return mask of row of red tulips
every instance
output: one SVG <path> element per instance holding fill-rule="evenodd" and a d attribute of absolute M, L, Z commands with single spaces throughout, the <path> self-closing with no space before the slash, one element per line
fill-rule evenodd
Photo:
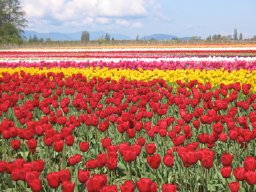
<path fill-rule="evenodd" d="M 0 184 L 1 191 L 14 188 L 18 191 L 30 189 L 34 191 L 48 191 L 52 189 L 58 189 L 63 191 L 86 190 L 91 192 L 104 191 L 128 191 L 153 192 L 158 190 L 167 191 L 222 191 L 229 189 L 234 192 L 241 190 L 247 191 L 255 189 L 256 181 L 256 160 L 255 156 L 256 120 L 256 94 L 250 92 L 250 84 L 242 85 L 238 83 L 227 85 L 222 84 L 214 88 L 210 83 L 202 84 L 196 81 L 168 84 L 162 80 L 155 80 L 148 82 L 120 80 L 100 79 L 94 78 L 90 80 L 79 74 L 65 79 L 62 73 L 57 74 L 51 73 L 43 75 L 17 74 L 12 75 L 5 73 L 0 79 L 0 89 L 1 93 L 0 102 L 0 139 L 1 143 L 0 152 L 0 179 L 4 182 Z"/>
<path fill-rule="evenodd" d="M 174 50 L 170 49 L 168 50 L 137 50 L 129 51 L 131 50 L 110 51 L 112 50 L 106 51 L 73 51 L 75 50 L 67 51 L 24 51 L 26 52 L 18 51 L 6 52 L 0 51 L 0 58 L 57 58 L 63 58 L 67 57 L 74 58 L 160 58 L 183 57 L 194 56 L 198 57 L 221 56 L 233 57 L 242 56 L 255 56 L 256 52 L 254 49 L 250 50 L 211 50 Z"/>

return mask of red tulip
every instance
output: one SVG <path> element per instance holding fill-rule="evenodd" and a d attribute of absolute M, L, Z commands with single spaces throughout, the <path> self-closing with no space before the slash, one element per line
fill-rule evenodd
<path fill-rule="evenodd" d="M 66 138 L 65 136 L 65 141 L 67 145 L 68 146 L 72 146 L 74 144 L 74 140 L 75 140 L 74 136 L 70 135 L 69 134 Z"/>
<path fill-rule="evenodd" d="M 156 151 L 156 145 L 153 143 L 149 143 L 145 145 L 146 149 L 146 152 L 150 155 L 154 154 Z"/>
<path fill-rule="evenodd" d="M 152 169 L 156 169 L 159 168 L 161 161 L 161 157 L 157 154 L 153 154 L 155 155 L 149 156 L 147 157 L 147 161 L 149 165 Z"/>
<path fill-rule="evenodd" d="M 104 121 L 99 124 L 99 129 L 101 132 L 105 132 L 108 128 L 109 126 L 109 122 L 108 121 Z"/>
<path fill-rule="evenodd" d="M 117 186 L 115 185 L 106 185 L 108 186 L 104 186 L 101 191 L 102 192 L 118 192 Z"/>
<path fill-rule="evenodd" d="M 25 179 L 27 183 L 31 183 L 33 180 L 38 179 L 39 179 L 39 175 L 40 175 L 38 172 L 34 171 L 29 171 L 31 172 L 26 172 L 26 174 Z"/>
<path fill-rule="evenodd" d="M 103 187 L 107 185 L 107 176 L 105 175 L 98 175 L 100 174 L 96 175 L 98 174 L 95 175 L 86 182 L 86 187 L 88 191 L 89 192 L 100 192 L 100 189 L 101 191 Z"/>
<path fill-rule="evenodd" d="M 14 168 L 11 172 L 11 178 L 13 181 L 24 180 L 25 178 L 25 174 L 24 176 L 25 172 L 24 170 L 15 168 L 15 170 Z"/>
<path fill-rule="evenodd" d="M 35 129 L 35 133 L 40 136 L 43 135 L 44 131 L 43 127 L 41 126 L 36 126 Z"/>
<path fill-rule="evenodd" d="M 199 142 L 202 143 L 208 143 L 209 139 L 209 135 L 205 133 L 201 133 L 203 134 L 199 134 L 197 137 Z"/>
<path fill-rule="evenodd" d="M 48 173 L 46 177 L 48 185 L 52 188 L 57 188 L 60 184 L 60 174 L 56 172 L 50 172 L 52 173 Z"/>
<path fill-rule="evenodd" d="M 11 147 L 15 150 L 19 150 L 20 148 L 21 143 L 20 140 L 12 140 L 10 143 Z"/>
<path fill-rule="evenodd" d="M 33 192 L 38 192 L 42 191 L 43 187 L 42 185 L 42 181 L 39 179 L 34 179 L 33 181 L 28 183 L 29 186 Z"/>
<path fill-rule="evenodd" d="M 233 156 L 232 154 L 224 153 L 223 153 L 221 157 L 221 162 L 223 165 L 224 166 L 230 166 L 232 164 Z"/>
<path fill-rule="evenodd" d="M 134 138 L 136 134 L 136 130 L 133 128 L 129 129 L 127 129 L 126 132 L 128 137 L 130 138 Z"/>
<path fill-rule="evenodd" d="M 89 161 L 85 162 L 85 167 L 88 169 L 94 169 L 98 167 L 98 160 L 93 159 L 91 160 L 87 160 Z"/>
<path fill-rule="evenodd" d="M 124 160 L 127 162 L 131 162 L 136 160 L 137 156 L 137 155 L 136 151 L 135 151 L 131 149 L 126 149 L 128 150 L 125 150 L 122 152 Z"/>
<path fill-rule="evenodd" d="M 103 148 L 106 148 L 111 145 L 112 140 L 110 140 L 112 139 L 107 137 L 102 139 L 101 138 L 101 143 Z"/>
<path fill-rule="evenodd" d="M 68 158 L 67 160 L 69 165 L 74 165 L 78 163 L 82 160 L 82 156 L 79 154 L 75 154 L 77 155 L 74 155 Z"/>
<path fill-rule="evenodd" d="M 134 183 L 130 180 L 127 180 L 120 186 L 121 192 L 134 192 L 135 191 L 135 187 Z"/>
<path fill-rule="evenodd" d="M 157 192 L 157 184 L 149 179 L 150 178 L 142 178 L 136 183 L 137 185 L 138 191 L 141 192 Z"/>
<path fill-rule="evenodd" d="M 90 144 L 89 142 L 80 142 L 79 145 L 80 150 L 83 152 L 84 152 L 88 151 Z"/>
<path fill-rule="evenodd" d="M 231 175 L 232 168 L 229 166 L 221 168 L 220 173 L 221 171 L 221 175 L 224 177 L 222 178 L 229 178 Z"/>
<path fill-rule="evenodd" d="M 163 158 L 163 160 L 164 164 L 168 167 L 172 167 L 174 164 L 174 157 L 170 155 L 165 155 Z"/>
<path fill-rule="evenodd" d="M 213 165 L 213 160 L 212 156 L 207 155 L 203 157 L 202 156 L 201 163 L 202 161 L 202 166 L 208 169 L 210 169 Z"/>
<path fill-rule="evenodd" d="M 146 141 L 144 137 L 141 137 L 137 139 L 136 143 L 141 146 L 145 146 L 144 145 Z"/>
<path fill-rule="evenodd" d="M 219 138 L 220 141 L 225 142 L 226 142 L 228 138 L 226 133 L 220 133 Z"/>
<path fill-rule="evenodd" d="M 219 122 L 215 124 L 213 124 L 212 128 L 213 126 L 213 131 L 219 134 L 223 131 L 223 125 Z"/>
<path fill-rule="evenodd" d="M 27 140 L 26 143 L 30 151 L 35 151 L 35 150 L 37 146 L 37 140 L 35 139 L 29 139 L 31 140 Z"/>
<path fill-rule="evenodd" d="M 34 170 L 38 172 L 42 172 L 44 170 L 44 166 L 45 162 L 42 160 L 38 160 L 31 162 L 33 169 Z"/>
<path fill-rule="evenodd" d="M 101 153 L 103 154 L 98 154 L 96 160 L 97 158 L 98 164 L 98 166 L 101 167 L 105 166 L 105 165 L 107 162 L 107 154 Z"/>
<path fill-rule="evenodd" d="M 79 182 L 84 183 L 90 178 L 90 172 L 88 171 L 83 170 L 79 170 L 78 173 L 78 178 Z"/>
<path fill-rule="evenodd" d="M 243 181 L 245 178 L 245 169 L 242 167 L 238 167 L 234 169 L 233 173 L 235 177 L 238 181 Z"/>
<path fill-rule="evenodd" d="M 238 133 L 236 130 L 230 130 L 229 134 L 229 138 L 232 140 L 236 140 L 239 134 Z"/>
<path fill-rule="evenodd" d="M 233 183 L 229 183 L 228 186 L 231 192 L 239 192 L 239 188 L 240 188 L 239 182 L 231 182 Z"/>
<path fill-rule="evenodd" d="M 163 184 L 162 187 L 162 192 L 176 192 L 177 190 L 177 188 L 175 184 Z"/>
<path fill-rule="evenodd" d="M 60 181 L 62 182 L 66 181 L 70 181 L 71 177 L 71 174 L 69 169 L 64 169 L 59 171 Z"/>
<path fill-rule="evenodd" d="M 56 152 L 62 152 L 64 145 L 64 141 L 62 140 L 55 142 L 53 146 L 53 147 Z"/>
<path fill-rule="evenodd" d="M 245 179 L 248 184 L 252 185 L 256 185 L 256 172 L 250 171 L 249 171 L 245 173 Z"/>
<path fill-rule="evenodd" d="M 70 182 L 71 181 L 64 181 L 61 186 L 62 190 L 62 192 L 73 192 L 75 187 L 75 184 Z"/>
<path fill-rule="evenodd" d="M 46 147 L 47 146 L 51 146 L 53 144 L 54 140 L 52 137 L 45 137 L 44 136 L 43 141 Z"/>
<path fill-rule="evenodd" d="M 246 171 L 255 171 L 256 167 L 256 161 L 254 157 L 250 156 L 249 156 L 245 158 L 244 163 L 244 167 Z"/>
<path fill-rule="evenodd" d="M 173 143 L 175 146 L 179 146 L 183 144 L 185 141 L 186 137 L 183 135 L 179 135 L 181 136 L 178 136 L 174 138 L 173 139 Z"/>

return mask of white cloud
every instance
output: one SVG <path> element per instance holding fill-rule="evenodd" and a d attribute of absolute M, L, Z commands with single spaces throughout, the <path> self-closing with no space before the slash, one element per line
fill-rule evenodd
<path fill-rule="evenodd" d="M 137 28 L 139 28 L 143 27 L 143 24 L 141 22 L 137 21 L 133 22 L 134 21 L 130 21 L 123 19 L 117 19 L 115 23 L 117 25 L 121 27 Z"/>
<path fill-rule="evenodd" d="M 112 19 L 111 19 L 107 17 L 97 17 L 95 20 L 96 23 L 101 24 L 107 24 L 111 23 Z"/>
<path fill-rule="evenodd" d="M 117 19 L 116 22 L 116 24 L 124 27 L 128 27 L 130 24 L 130 22 L 124 19 Z"/>
<path fill-rule="evenodd" d="M 146 0 L 106 0 L 102 1 L 98 0 L 35 0 L 22 0 L 22 4 L 24 9 L 27 14 L 28 19 L 38 19 L 40 23 L 40 19 L 46 19 L 61 22 L 84 21 L 89 21 L 88 23 L 94 22 L 100 24 L 105 24 L 110 23 L 113 19 L 121 25 L 128 25 L 124 23 L 127 21 L 120 21 L 120 19 L 124 18 L 134 18 L 144 16 L 147 14 L 147 9 L 146 11 L 145 5 Z"/>
<path fill-rule="evenodd" d="M 34 30 L 44 28 L 43 25 L 50 30 L 61 28 L 69 26 L 69 28 L 75 27 L 78 28 L 82 28 L 86 25 L 91 27 L 93 25 L 114 25 L 122 27 L 128 27 L 128 26 L 136 28 L 141 27 L 142 23 L 138 22 L 139 18 L 145 17 L 149 14 L 148 7 L 153 0 L 86 0 L 22 0 L 23 8 L 27 15 L 27 18 L 29 22 L 29 28 Z"/>
<path fill-rule="evenodd" d="M 145 14 L 146 12 L 146 11 L 143 5 L 144 0 L 106 0 L 102 1 L 95 7 L 99 14 L 105 16 L 113 16 L 117 17 L 124 16 L 140 16 Z"/>
<path fill-rule="evenodd" d="M 157 15 L 156 13 L 156 18 L 161 21 L 168 22 L 172 22 L 173 20 L 173 18 L 171 18 L 165 15 L 160 12 L 159 11 Z"/>
<path fill-rule="evenodd" d="M 134 22 L 132 25 L 133 28 L 139 28 L 143 27 L 143 24 L 140 22 Z"/>

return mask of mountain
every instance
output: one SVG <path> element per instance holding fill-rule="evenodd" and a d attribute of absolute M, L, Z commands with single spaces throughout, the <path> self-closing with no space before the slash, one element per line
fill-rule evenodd
<path fill-rule="evenodd" d="M 96 31 L 94 32 L 90 32 L 90 40 L 97 40 L 105 36 L 106 32 L 102 31 Z M 123 34 L 115 33 L 109 33 L 111 38 L 114 38 L 116 40 L 131 40 L 132 38 Z"/>
<path fill-rule="evenodd" d="M 193 39 L 192 38 L 192 37 L 182 37 L 177 39 L 181 40 L 186 41 Z"/>
<path fill-rule="evenodd" d="M 32 31 L 24 31 L 24 39 L 34 38 L 32 37 L 36 36 L 38 39 L 42 39 L 41 38 L 45 40 L 48 39 L 50 39 L 54 41 L 80 41 L 81 37 L 82 31 L 70 33 L 52 32 L 47 33 L 43 33 Z M 170 40 L 174 39 L 185 40 L 189 40 L 192 38 L 190 37 L 178 37 L 173 35 L 163 34 L 154 34 L 150 35 L 141 37 L 140 40 Z M 90 34 L 90 40 L 97 40 L 103 37 L 105 37 L 106 32 L 104 31 L 92 31 L 94 32 L 89 32 Z M 116 40 L 134 40 L 134 39 L 126 35 L 117 33 L 110 33 L 110 37 L 115 39 Z"/>
<path fill-rule="evenodd" d="M 82 38 L 81 37 L 82 32 L 66 33 L 55 32 L 43 33 L 32 31 L 24 31 L 24 35 L 23 33 L 25 39 L 33 38 L 35 36 L 39 39 L 43 38 L 44 40 L 49 39 L 53 40 L 54 41 L 78 41 Z M 90 40 L 97 40 L 105 36 L 106 32 L 102 31 L 96 31 L 92 32 L 88 32 L 90 33 Z M 130 40 L 132 39 L 128 36 L 122 34 L 114 33 L 110 33 L 110 37 L 115 39 L 116 40 Z"/>
<path fill-rule="evenodd" d="M 153 34 L 151 35 L 145 36 L 140 39 L 143 40 L 170 40 L 174 38 L 176 38 L 176 36 L 165 34 Z"/>
<path fill-rule="evenodd" d="M 41 33 L 33 31 L 24 31 L 25 40 L 26 39 L 33 38 L 35 36 L 39 39 L 43 38 L 44 40 L 49 39 L 57 41 L 71 41 L 80 40 L 82 32 L 68 33 L 51 32 L 49 33 Z"/>
<path fill-rule="evenodd" d="M 170 40 L 174 39 L 185 40 L 189 40 L 192 38 L 190 37 L 178 37 L 173 35 L 163 34 L 153 34 L 151 35 L 145 36 L 140 39 L 143 40 Z"/>

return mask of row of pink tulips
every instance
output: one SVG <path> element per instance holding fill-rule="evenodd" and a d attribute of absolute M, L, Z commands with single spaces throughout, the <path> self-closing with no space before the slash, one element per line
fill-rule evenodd
<path fill-rule="evenodd" d="M 197 69 L 202 70 L 204 69 L 209 70 L 220 69 L 224 69 L 229 71 L 242 69 L 251 70 L 256 70 L 256 61 L 202 61 L 198 62 L 194 61 L 153 61 L 149 62 L 141 61 L 126 61 L 112 62 L 96 61 L 88 62 L 90 61 L 84 62 L 68 61 L 50 62 L 46 61 L 32 62 L 21 61 L 19 62 L 0 62 L 0 67 L 2 68 L 9 67 L 13 68 L 20 67 L 44 67 L 48 68 L 55 67 L 67 68 L 70 67 L 80 68 L 91 67 L 106 67 L 110 68 L 133 69 L 137 69 L 152 70 L 156 69 L 165 70 L 188 69 Z"/>

